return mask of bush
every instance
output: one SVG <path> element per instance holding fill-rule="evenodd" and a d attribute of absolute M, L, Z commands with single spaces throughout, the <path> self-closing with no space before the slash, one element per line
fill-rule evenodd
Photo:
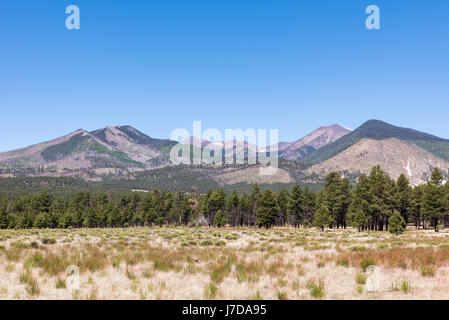
<path fill-rule="evenodd" d="M 210 282 L 209 284 L 205 286 L 204 290 L 204 294 L 205 298 L 209 300 L 213 299 L 217 296 L 218 290 L 218 288 L 214 283 Z"/>
<path fill-rule="evenodd" d="M 316 299 L 322 299 L 324 296 L 324 282 L 320 279 L 317 284 L 316 281 L 312 279 L 311 279 L 307 282 L 306 286 L 309 290 L 311 296 Z"/>
<path fill-rule="evenodd" d="M 401 285 L 401 291 L 406 294 L 410 293 L 411 287 L 408 281 L 404 280 L 403 281 Z"/>
<path fill-rule="evenodd" d="M 361 273 L 360 273 L 356 276 L 356 280 L 355 278 L 357 284 L 362 285 L 366 283 L 366 278 L 367 278 L 365 274 Z"/>
<path fill-rule="evenodd" d="M 203 246 L 212 246 L 213 244 L 212 240 L 205 240 L 201 242 L 200 245 Z"/>
<path fill-rule="evenodd" d="M 215 242 L 215 245 L 218 246 L 226 246 L 226 241 L 222 240 L 219 240 Z"/>
<path fill-rule="evenodd" d="M 435 276 L 435 269 L 431 266 L 422 266 L 421 269 L 421 275 L 425 277 L 431 277 Z"/>
<path fill-rule="evenodd" d="M 287 292 L 278 291 L 277 296 L 278 294 L 278 300 L 285 300 L 289 299 L 287 297 Z"/>
<path fill-rule="evenodd" d="M 66 280 L 61 278 L 57 278 L 56 283 L 56 287 L 57 289 L 61 289 L 66 288 Z"/>
<path fill-rule="evenodd" d="M 367 259 L 363 259 L 360 263 L 361 269 L 362 267 L 363 272 L 367 272 L 366 271 L 369 266 L 376 265 L 376 262 L 374 258 L 365 258 Z"/>
<path fill-rule="evenodd" d="M 347 258 L 341 258 L 336 260 L 336 265 L 340 266 L 347 267 L 349 266 L 349 262 Z"/>
<path fill-rule="evenodd" d="M 56 242 L 56 240 L 54 239 L 48 238 L 44 238 L 40 241 L 44 244 L 55 244 Z"/>

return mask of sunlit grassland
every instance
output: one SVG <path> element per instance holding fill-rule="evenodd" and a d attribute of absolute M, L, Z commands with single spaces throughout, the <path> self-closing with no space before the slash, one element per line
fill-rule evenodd
<path fill-rule="evenodd" d="M 402 235 L 396 236 L 386 232 L 358 232 L 352 229 L 327 230 L 323 232 L 313 229 L 276 228 L 271 230 L 252 228 L 232 228 L 143 227 L 139 228 L 93 229 L 56 229 L 0 230 L 0 299 L 449 299 L 449 233 L 410 229 Z M 79 287 L 73 289 L 66 271 L 69 266 L 75 266 L 79 272 Z M 371 266 L 380 271 L 379 286 L 374 291 L 370 286 Z"/>

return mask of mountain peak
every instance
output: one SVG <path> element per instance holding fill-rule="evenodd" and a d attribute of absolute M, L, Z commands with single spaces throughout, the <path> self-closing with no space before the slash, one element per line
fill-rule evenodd
<path fill-rule="evenodd" d="M 409 140 L 436 141 L 446 141 L 446 140 L 435 136 L 412 129 L 395 126 L 383 121 L 374 119 L 372 120 L 368 120 L 355 130 L 360 137 L 378 139 L 395 138 L 408 141 Z"/>
<path fill-rule="evenodd" d="M 444 159 L 449 159 L 449 141 L 432 135 L 408 128 L 404 128 L 392 125 L 380 120 L 372 119 L 364 123 L 359 127 L 346 135 L 316 151 L 308 155 L 303 160 L 308 163 L 317 163 L 328 159 L 336 155 L 363 139 L 368 138 L 366 139 L 382 140 L 392 138 L 410 142 Z"/>
<path fill-rule="evenodd" d="M 338 139 L 347 134 L 351 131 L 338 124 L 334 124 L 327 126 L 321 126 L 302 138 L 290 144 L 285 150 L 282 155 L 282 157 L 291 160 L 296 160 L 302 158 L 308 154 Z"/>

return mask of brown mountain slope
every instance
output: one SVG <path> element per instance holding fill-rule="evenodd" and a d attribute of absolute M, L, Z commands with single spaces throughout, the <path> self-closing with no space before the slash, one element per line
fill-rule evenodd
<path fill-rule="evenodd" d="M 27 147 L 11 151 L 5 152 L 0 153 L 0 163 L 7 164 L 15 166 L 21 165 L 41 165 L 46 162 L 41 153 L 46 149 L 50 147 L 64 143 L 68 141 L 73 137 L 80 134 L 88 134 L 85 130 L 80 129 L 76 131 L 59 138 L 50 141 L 37 144 Z"/>
<path fill-rule="evenodd" d="M 316 174 L 321 178 L 333 170 L 345 174 L 368 174 L 373 166 L 380 165 L 392 178 L 396 179 L 401 174 L 405 174 L 413 186 L 426 182 L 433 168 L 437 167 L 447 174 L 449 167 L 449 162 L 438 157 L 423 149 L 422 149 L 411 143 L 393 138 L 381 140 L 363 139 L 337 155 L 325 161 L 311 167 L 306 171 L 306 175 Z"/>
<path fill-rule="evenodd" d="M 309 134 L 298 140 L 290 144 L 286 150 L 282 153 L 282 157 L 289 160 L 295 160 L 301 158 L 312 151 L 320 148 L 323 146 L 335 141 L 350 132 L 350 130 L 341 126 L 337 124 L 332 125 L 320 127 Z"/>

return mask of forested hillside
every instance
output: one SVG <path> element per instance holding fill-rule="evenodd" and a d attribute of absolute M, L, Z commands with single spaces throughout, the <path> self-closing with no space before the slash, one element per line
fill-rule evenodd
<path fill-rule="evenodd" d="M 449 224 L 449 184 L 443 184 L 443 177 L 438 169 L 434 170 L 428 183 L 412 188 L 403 174 L 396 181 L 391 178 L 376 165 L 368 176 L 362 175 L 352 188 L 347 178 L 341 178 L 335 171 L 327 176 L 323 187 L 317 193 L 307 187 L 294 185 L 291 190 L 282 187 L 277 193 L 269 189 L 262 190 L 256 183 L 250 192 L 227 192 L 220 188 L 202 193 L 195 187 L 191 187 L 190 192 L 154 189 L 149 192 L 122 192 L 118 190 L 105 192 L 98 188 L 93 188 L 74 179 L 56 180 L 42 180 L 37 184 L 27 185 L 33 190 L 38 190 L 46 184 L 66 188 L 66 194 L 57 194 L 51 190 L 15 197 L 6 196 L 3 191 L 0 203 L 0 228 L 34 228 L 103 227 L 143 226 L 171 224 L 223 226 L 227 224 L 234 226 L 253 226 L 266 227 L 290 225 L 295 226 L 315 226 L 323 229 L 327 227 L 336 228 L 356 227 L 360 230 L 388 230 L 390 224 L 394 222 L 394 229 L 402 233 L 405 223 L 412 223 L 417 227 L 431 227 L 438 231 L 441 226 Z M 24 186 L 29 183 L 25 179 L 20 182 Z"/>

